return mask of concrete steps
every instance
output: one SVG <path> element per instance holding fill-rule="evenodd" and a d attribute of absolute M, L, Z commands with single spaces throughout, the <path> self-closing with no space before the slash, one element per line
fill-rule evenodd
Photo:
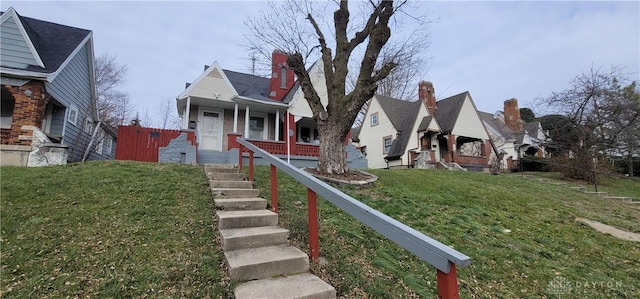
<path fill-rule="evenodd" d="M 215 205 L 217 209 L 222 210 L 254 210 L 265 209 L 267 205 L 267 202 L 264 198 L 218 198 L 214 199 Z"/>
<path fill-rule="evenodd" d="M 215 198 L 234 198 L 253 197 L 257 197 L 259 193 L 259 189 L 251 189 L 229 188 L 211 188 L 212 193 Z"/>
<path fill-rule="evenodd" d="M 214 180 L 210 180 L 209 183 L 211 188 L 231 188 L 248 189 L 252 188 L 252 182 L 250 181 L 228 181 Z"/>
<path fill-rule="evenodd" d="M 278 217 L 276 213 L 268 210 L 239 210 L 237 211 L 215 211 L 218 219 L 218 229 L 224 229 L 241 228 L 265 226 L 277 226 Z"/>
<path fill-rule="evenodd" d="M 336 298 L 336 292 L 334 288 L 314 275 L 305 272 L 309 272 L 309 260 L 306 253 L 288 244 L 289 231 L 283 228 L 277 227 L 278 215 L 266 209 L 267 201 L 257 197 L 259 190 L 251 189 L 252 183 L 234 167 L 225 165 L 205 165 L 205 171 L 210 180 L 211 189 L 217 211 L 218 227 L 222 245 L 227 263 L 230 278 L 241 281 L 248 281 L 237 286 L 235 290 L 235 298 L 303 298 L 314 299 Z"/>
<path fill-rule="evenodd" d="M 229 267 L 229 274 L 230 278 L 238 280 L 248 280 L 270 278 L 275 276 L 297 274 L 309 271 L 309 260 L 307 254 L 292 246 L 281 245 L 279 246 L 272 246 L 242 249 L 225 252 L 225 256 Z"/>
<path fill-rule="evenodd" d="M 271 298 L 291 299 L 296 298 L 330 299 L 336 297 L 335 289 L 314 275 L 306 273 L 275 279 L 266 279 L 248 282 L 241 285 L 236 288 L 235 293 L 236 299 Z"/>
<path fill-rule="evenodd" d="M 208 172 L 207 175 L 210 180 L 231 181 L 243 181 L 247 180 L 246 174 L 238 173 L 216 172 Z"/>
<path fill-rule="evenodd" d="M 289 231 L 286 229 L 280 228 L 276 226 L 261 226 L 263 227 L 258 227 L 234 229 L 221 229 L 219 231 L 224 252 L 249 248 L 253 248 L 265 246 L 269 246 L 284 245 L 288 244 L 288 239 Z"/>

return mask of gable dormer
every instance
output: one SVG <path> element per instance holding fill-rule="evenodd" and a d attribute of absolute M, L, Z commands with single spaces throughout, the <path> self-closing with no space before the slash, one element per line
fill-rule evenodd
<path fill-rule="evenodd" d="M 44 68 L 45 66 L 39 54 L 20 17 L 11 6 L 0 18 L 1 22 L 0 31 L 0 51 L 2 54 L 0 61 L 0 66 L 5 67 L 19 69 L 26 69 L 30 64 Z"/>

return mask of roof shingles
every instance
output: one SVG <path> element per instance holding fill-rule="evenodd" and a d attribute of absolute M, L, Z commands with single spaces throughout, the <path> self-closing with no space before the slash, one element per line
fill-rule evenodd
<path fill-rule="evenodd" d="M 421 101 L 410 102 L 392 98 L 386 96 L 376 95 L 376 97 L 382 108 L 396 129 L 398 133 L 392 144 L 386 159 L 391 160 L 399 158 L 403 155 L 411 136 L 413 127 L 422 103 Z"/>
<path fill-rule="evenodd" d="M 44 68 L 33 65 L 28 66 L 25 70 L 50 74 L 56 72 L 64 62 L 91 32 L 90 30 L 82 29 L 44 21 L 26 17 L 19 16 L 21 22 L 44 64 Z"/>

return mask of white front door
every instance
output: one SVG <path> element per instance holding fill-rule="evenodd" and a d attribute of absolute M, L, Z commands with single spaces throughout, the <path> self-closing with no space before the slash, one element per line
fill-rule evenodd
<path fill-rule="evenodd" d="M 200 149 L 209 150 L 215 150 L 222 151 L 222 139 L 223 119 L 223 115 L 221 111 L 200 110 L 199 131 L 200 138 L 199 145 Z"/>

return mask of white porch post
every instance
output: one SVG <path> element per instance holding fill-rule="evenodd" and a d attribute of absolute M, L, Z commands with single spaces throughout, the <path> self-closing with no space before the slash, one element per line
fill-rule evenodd
<path fill-rule="evenodd" d="M 244 138 L 249 138 L 249 116 L 250 110 L 248 104 L 245 109 L 245 123 Z"/>
<path fill-rule="evenodd" d="M 190 107 L 190 96 L 187 98 L 185 110 L 183 114 L 183 129 L 189 129 L 189 125 Z"/>
<path fill-rule="evenodd" d="M 278 141 L 279 139 L 279 114 L 280 116 L 279 111 L 280 110 L 276 110 L 275 125 L 275 141 Z"/>
<path fill-rule="evenodd" d="M 237 133 L 238 119 L 238 103 L 236 102 L 234 106 L 234 116 L 233 129 L 233 133 Z"/>

